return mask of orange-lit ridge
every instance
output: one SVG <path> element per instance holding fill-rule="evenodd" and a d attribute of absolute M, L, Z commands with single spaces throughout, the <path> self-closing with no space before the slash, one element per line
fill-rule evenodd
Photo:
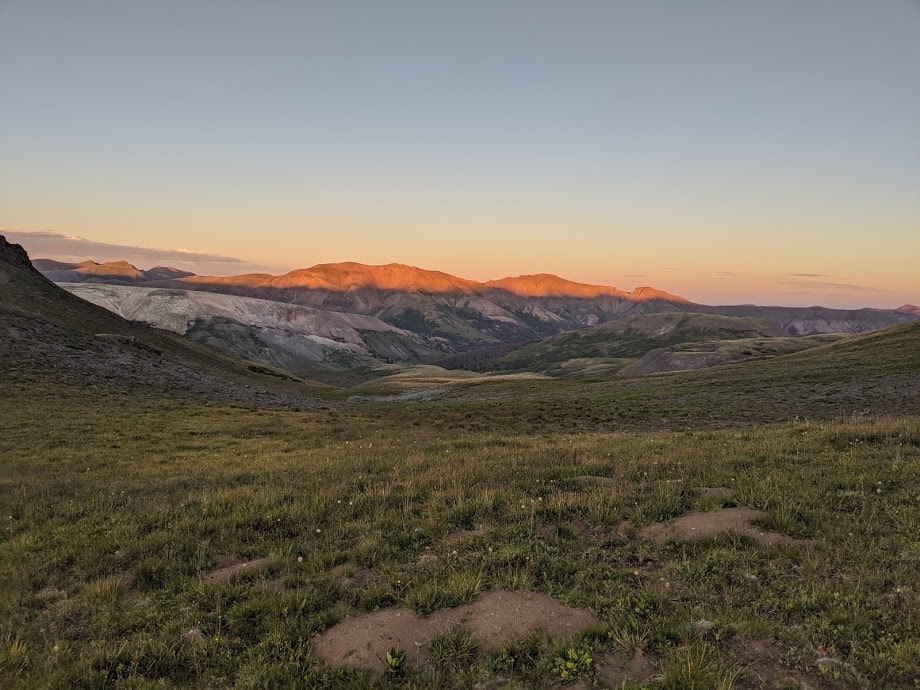
<path fill-rule="evenodd" d="M 41 270 L 73 274 L 73 279 L 97 276 L 136 278 L 144 277 L 148 281 L 156 280 L 193 289 L 197 286 L 210 285 L 235 286 L 254 289 L 260 288 L 283 289 L 300 288 L 338 292 L 363 289 L 409 292 L 479 294 L 499 290 L 523 297 L 566 298 L 591 299 L 607 295 L 638 301 L 663 299 L 673 302 L 690 303 L 687 299 L 650 287 L 640 287 L 628 292 L 613 287 L 579 283 L 546 273 L 504 278 L 483 282 L 462 278 L 438 271 L 432 271 L 402 264 L 368 265 L 352 262 L 320 264 L 304 269 L 298 269 L 279 276 L 267 274 L 249 274 L 221 277 L 196 275 L 166 267 L 157 267 L 144 272 L 125 261 L 102 263 L 91 261 L 69 263 L 38 259 Z"/>
<path fill-rule="evenodd" d="M 526 275 L 489 281 L 483 283 L 450 275 L 443 272 L 427 270 L 401 264 L 373 266 L 350 262 L 317 265 L 306 269 L 299 269 L 280 276 L 265 274 L 253 274 L 224 277 L 193 276 L 181 279 L 181 283 L 234 285 L 253 288 L 303 288 L 334 291 L 346 291 L 366 288 L 383 290 L 412 291 L 431 293 L 461 293 L 472 294 L 500 290 L 524 297 L 549 297 L 592 298 L 607 295 L 640 301 L 663 299 L 676 302 L 689 303 L 686 299 L 649 287 L 640 287 L 630 292 L 620 290 L 614 287 L 576 283 L 551 274 Z"/>

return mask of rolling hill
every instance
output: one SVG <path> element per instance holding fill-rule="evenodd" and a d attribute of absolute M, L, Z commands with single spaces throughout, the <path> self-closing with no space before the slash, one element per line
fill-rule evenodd
<path fill-rule="evenodd" d="M 518 349 L 496 360 L 493 365 L 499 370 L 524 370 L 559 375 L 611 373 L 629 365 L 650 351 L 688 342 L 731 340 L 743 338 L 771 338 L 786 335 L 777 324 L 764 319 L 719 316 L 719 315 L 680 312 L 643 315 L 606 323 L 572 332 L 556 335 Z"/>
<path fill-rule="evenodd" d="M 79 282 L 136 285 L 157 281 L 176 279 L 194 275 L 195 274 L 175 268 L 158 266 L 147 270 L 142 270 L 125 261 L 99 263 L 89 260 L 77 263 L 68 263 L 45 259 L 34 259 L 33 266 L 54 282 L 74 283 Z"/>

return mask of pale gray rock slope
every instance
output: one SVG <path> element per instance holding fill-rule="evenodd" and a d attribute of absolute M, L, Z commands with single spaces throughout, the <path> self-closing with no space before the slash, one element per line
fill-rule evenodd
<path fill-rule="evenodd" d="M 232 354 L 294 371 L 347 368 L 365 363 L 371 358 L 415 362 L 444 354 L 421 337 L 371 316 L 341 313 L 272 301 L 211 292 L 86 283 L 61 283 L 63 287 L 76 296 L 109 310 L 131 321 L 140 322 L 177 333 Z"/>

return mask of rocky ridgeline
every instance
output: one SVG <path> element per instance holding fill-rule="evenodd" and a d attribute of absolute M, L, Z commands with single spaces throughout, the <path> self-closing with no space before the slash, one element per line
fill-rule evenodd
<path fill-rule="evenodd" d="M 21 245 L 8 242 L 4 236 L 0 234 L 0 261 L 15 267 L 30 271 L 46 280 L 38 270 L 33 266 L 29 257 L 26 251 Z"/>

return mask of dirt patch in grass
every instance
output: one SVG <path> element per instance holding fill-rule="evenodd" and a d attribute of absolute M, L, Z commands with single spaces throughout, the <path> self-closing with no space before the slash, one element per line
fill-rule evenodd
<path fill-rule="evenodd" d="M 638 683 L 645 683 L 657 673 L 657 667 L 654 661 L 643 653 L 641 649 L 636 649 L 631 656 L 623 655 L 609 655 L 596 661 L 596 674 L 601 687 L 619 688 L 627 682 Z"/>
<path fill-rule="evenodd" d="M 733 533 L 746 536 L 763 545 L 770 545 L 779 543 L 790 544 L 799 544 L 804 542 L 782 534 L 761 529 L 751 524 L 755 520 L 765 518 L 767 514 L 749 507 L 736 507 L 707 512 L 695 512 L 667 522 L 650 525 L 640 530 L 640 537 L 663 543 L 670 541 L 691 541 L 699 539 L 710 538 L 727 533 Z"/>
<path fill-rule="evenodd" d="M 796 657 L 794 650 L 784 646 L 774 640 L 745 640 L 735 639 L 728 644 L 729 648 L 738 659 L 744 663 L 745 668 L 735 687 L 739 690 L 766 690 L 781 687 L 798 687 L 828 690 L 850 686 L 840 683 L 835 683 L 821 676 L 820 672 L 806 673 L 801 670 L 801 663 Z"/>
<path fill-rule="evenodd" d="M 202 580 L 206 582 L 229 582 L 241 575 L 258 571 L 267 567 L 274 560 L 269 557 L 265 557 L 248 561 L 236 555 L 220 555 L 215 558 L 215 567 L 210 571 L 202 575 Z"/>
<path fill-rule="evenodd" d="M 406 660 L 411 667 L 421 668 L 428 659 L 429 644 L 434 637 L 456 627 L 466 630 L 485 647 L 497 648 L 536 632 L 541 631 L 561 640 L 571 639 L 576 633 L 587 628 L 602 626 L 601 622 L 587 611 L 569 607 L 544 594 L 521 591 L 498 591 L 485 594 L 475 601 L 455 608 L 439 610 L 424 618 L 405 608 L 390 608 L 367 614 L 351 615 L 314 639 L 312 647 L 314 654 L 331 666 L 340 666 L 384 672 L 386 652 L 397 646 L 406 652 Z"/>

